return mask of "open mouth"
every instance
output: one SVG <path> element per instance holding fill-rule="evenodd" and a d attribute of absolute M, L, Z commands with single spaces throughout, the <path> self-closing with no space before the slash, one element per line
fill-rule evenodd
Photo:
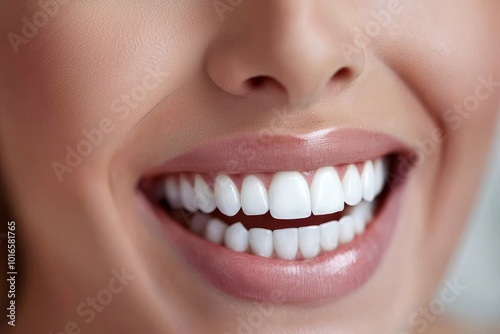
<path fill-rule="evenodd" d="M 390 184 L 390 176 L 397 169 L 403 150 L 402 145 L 391 138 L 376 136 L 380 140 L 350 155 L 348 163 L 325 164 L 343 160 L 328 158 L 334 145 L 328 145 L 325 152 L 319 144 L 315 151 L 317 156 L 305 163 L 292 154 L 310 147 L 310 138 L 291 144 L 296 147 L 286 151 L 275 142 L 263 152 L 258 163 L 248 164 L 230 150 L 215 150 L 219 143 L 196 149 L 185 156 L 175 159 L 142 180 L 140 186 L 141 191 L 163 226 L 167 238 L 195 268 L 222 290 L 239 297 L 270 302 L 293 303 L 319 299 L 340 297 L 360 286 L 374 271 L 388 245 L 398 214 L 401 183 Z M 280 169 L 272 171 L 278 166 L 289 167 L 289 161 L 298 159 L 303 167 L 320 166 L 304 170 Z M 224 171 L 224 161 L 233 161 L 238 158 L 239 164 L 230 172 Z M 353 132 L 360 140 L 373 139 L 373 134 Z M 266 161 L 266 152 L 273 152 L 274 156 Z M 276 151 L 289 160 L 276 158 Z M 364 155 L 370 159 L 359 159 Z M 227 143 L 238 143 L 234 140 Z"/>
<path fill-rule="evenodd" d="M 274 173 L 241 175 L 185 173 L 169 175 L 154 182 L 159 191 L 154 199 L 172 218 L 192 232 L 215 244 L 220 244 L 234 251 L 248 253 L 267 258 L 274 257 L 289 260 L 308 259 L 333 250 L 341 244 L 349 243 L 358 235 L 362 234 L 374 215 L 379 197 L 386 184 L 388 172 L 388 157 L 383 157 L 376 160 L 345 166 L 326 166 L 310 172 L 286 171 Z"/>

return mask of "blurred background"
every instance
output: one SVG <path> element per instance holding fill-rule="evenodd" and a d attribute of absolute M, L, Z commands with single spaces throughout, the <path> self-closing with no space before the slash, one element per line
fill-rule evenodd
<path fill-rule="evenodd" d="M 451 280 L 458 278 L 459 283 L 468 286 L 456 301 L 447 306 L 447 312 L 464 320 L 483 324 L 500 325 L 500 116 L 497 120 L 497 134 L 493 144 L 490 160 L 480 192 L 470 218 L 470 223 L 464 235 L 462 242 L 448 273 L 445 278 Z"/>

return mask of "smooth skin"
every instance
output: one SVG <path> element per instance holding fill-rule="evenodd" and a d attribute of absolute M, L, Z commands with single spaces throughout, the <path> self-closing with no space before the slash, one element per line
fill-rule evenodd
<path fill-rule="evenodd" d="M 496 0 L 355 0 L 242 0 L 65 1 L 42 28 L 20 39 L 9 33 L 21 35 L 24 23 L 42 10 L 37 1 L 5 0 L 0 3 L 0 171 L 11 213 L 7 219 L 16 220 L 24 267 L 22 294 L 18 294 L 17 324 L 6 333 L 72 333 L 80 329 L 85 333 L 236 333 L 242 319 L 247 321 L 258 308 L 256 304 L 225 295 L 197 276 L 143 218 L 137 208 L 136 186 L 142 176 L 153 166 L 210 139 L 243 131 L 257 133 L 269 125 L 278 110 L 292 115 L 278 126 L 280 133 L 301 134 L 325 128 L 359 127 L 390 134 L 416 148 L 422 158 L 409 177 L 400 222 L 386 259 L 366 285 L 340 302 L 293 306 L 273 305 L 265 307 L 272 313 L 254 328 L 254 333 L 396 333 L 418 329 L 408 321 L 412 313 L 428 303 L 440 282 L 463 230 L 483 172 L 499 104 L 500 88 L 500 2 Z M 122 268 L 130 278 L 109 304 L 91 309 L 92 302 Z M 66 165 L 67 146 L 74 149 L 94 130 L 99 128 L 104 138 L 87 148 L 88 156 Z M 372 13 L 389 12 L 378 23 Z M 461 111 L 448 111 L 454 107 L 466 104 Z M 370 35 L 358 31 L 370 29 Z"/>

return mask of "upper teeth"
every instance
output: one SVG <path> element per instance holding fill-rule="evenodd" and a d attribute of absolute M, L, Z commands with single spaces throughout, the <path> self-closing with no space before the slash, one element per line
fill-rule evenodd
<path fill-rule="evenodd" d="M 205 213 L 213 212 L 217 208 L 224 214 L 228 216 L 235 216 L 241 209 L 247 215 L 261 215 L 270 211 L 271 216 L 278 219 L 297 219 L 309 217 L 311 214 L 322 215 L 343 211 L 344 203 L 351 206 L 357 205 L 363 200 L 370 202 L 383 190 L 385 184 L 387 172 L 387 166 L 383 158 L 373 161 L 366 161 L 362 167 L 361 174 L 355 165 L 349 165 L 341 179 L 335 167 L 324 167 L 317 170 L 311 180 L 307 181 L 303 173 L 287 171 L 275 173 L 267 189 L 264 182 L 256 175 L 245 175 L 240 190 L 230 175 L 220 174 L 215 179 L 213 188 L 209 186 L 202 174 L 196 174 L 191 179 L 184 175 L 167 177 L 164 184 L 166 198 L 172 208 L 183 208 L 191 212 L 201 211 Z M 317 232 L 306 232 L 313 235 Z"/>

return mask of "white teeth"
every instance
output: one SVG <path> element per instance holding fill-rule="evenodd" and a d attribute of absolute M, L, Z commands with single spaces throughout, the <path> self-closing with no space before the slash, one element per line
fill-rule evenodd
<path fill-rule="evenodd" d="M 249 232 L 249 241 L 250 247 L 253 253 L 253 254 L 264 257 L 268 258 L 272 256 L 274 248 L 273 247 L 273 234 L 271 230 L 260 228 L 252 228 Z"/>
<path fill-rule="evenodd" d="M 373 215 L 374 203 L 363 202 L 351 210 L 351 214 L 342 218 L 338 221 L 332 221 L 319 225 L 280 229 L 272 231 L 264 228 L 253 228 L 249 231 L 239 222 L 229 226 L 218 218 L 212 218 L 208 215 L 199 213 L 193 215 L 188 228 L 197 234 L 204 235 L 206 239 L 216 244 L 223 244 L 228 248 L 240 252 L 250 252 L 258 256 L 268 258 L 275 257 L 288 260 L 295 260 L 300 253 L 304 259 L 314 258 L 322 252 L 328 252 L 337 248 L 339 244 L 344 244 L 352 241 L 355 236 L 363 233 L 367 223 Z"/>
<path fill-rule="evenodd" d="M 358 218 L 366 223 L 369 223 L 372 219 L 375 206 L 373 202 L 362 202 L 355 207 L 354 207 L 351 213 L 351 215 L 354 219 Z"/>
<path fill-rule="evenodd" d="M 222 213 L 228 216 L 234 216 L 239 211 L 241 207 L 240 202 L 240 195 L 236 186 L 232 180 L 226 175 L 217 175 L 214 188 L 215 201 L 218 208 Z"/>
<path fill-rule="evenodd" d="M 339 221 L 340 227 L 339 241 L 343 244 L 352 241 L 355 235 L 354 228 L 354 219 L 350 216 L 343 216 Z"/>
<path fill-rule="evenodd" d="M 361 174 L 353 163 L 348 166 L 342 180 L 334 167 L 321 167 L 312 176 L 298 172 L 289 171 L 275 173 L 272 179 L 268 189 L 260 178 L 254 175 L 244 177 L 241 187 L 241 194 L 232 178 L 224 174 L 219 174 L 215 180 L 213 190 L 208 185 L 203 176 L 199 174 L 193 174 L 194 186 L 190 183 L 191 178 L 182 173 L 178 179 L 171 176 L 166 178 L 163 186 L 166 199 L 172 208 L 184 207 L 187 211 L 192 212 L 200 211 L 206 213 L 211 213 L 217 208 L 224 214 L 228 216 L 235 216 L 241 209 L 247 216 L 263 215 L 270 211 L 271 216 L 277 219 L 297 219 L 308 218 L 311 214 L 318 215 L 325 215 L 343 211 L 346 204 L 350 206 L 357 206 L 361 201 L 372 202 L 382 191 L 387 179 L 387 161 L 383 157 L 374 161 L 365 161 Z M 309 187 L 306 177 L 311 178 Z"/>
<path fill-rule="evenodd" d="M 361 179 L 358 170 L 355 165 L 350 164 L 343 178 L 342 186 L 343 184 L 344 197 L 345 203 L 351 206 L 357 205 L 361 201 L 363 194 Z"/>
<path fill-rule="evenodd" d="M 264 185 L 260 179 L 253 175 L 248 175 L 244 180 L 242 185 L 241 194 L 241 203 L 243 212 L 247 215 L 261 215 L 267 213 L 269 207 L 267 191 Z"/>
<path fill-rule="evenodd" d="M 274 177 L 269 188 L 269 200 L 270 212 L 272 216 L 277 219 L 293 219 L 306 218 L 311 215 L 311 204 L 308 184 L 302 175 L 298 172 L 278 172 Z"/>
<path fill-rule="evenodd" d="M 216 218 L 212 218 L 214 219 L 209 220 L 205 230 L 205 238 L 210 241 L 216 244 L 221 244 L 224 239 L 224 235 L 226 230 L 228 227 L 225 223 L 218 219 Z"/>
<path fill-rule="evenodd" d="M 290 260 L 295 259 L 298 251 L 298 228 L 289 228 L 287 229 L 281 229 L 273 231 L 273 239 L 274 249 L 278 257 L 284 259 Z"/>
<path fill-rule="evenodd" d="M 196 212 L 198 208 L 197 207 L 195 197 L 194 190 L 189 181 L 184 175 L 181 175 L 180 180 L 180 195 L 183 207 L 188 211 L 191 212 Z"/>
<path fill-rule="evenodd" d="M 205 181 L 201 175 L 197 174 L 195 177 L 194 188 L 194 192 L 198 207 L 202 212 L 206 213 L 210 213 L 214 211 L 216 207 L 214 195 L 212 191 Z"/>
<path fill-rule="evenodd" d="M 365 230 L 367 225 L 371 220 L 373 216 L 374 204 L 373 202 L 362 202 L 354 208 L 351 214 L 354 220 L 354 229 L 356 234 L 362 234 Z"/>
<path fill-rule="evenodd" d="M 311 258 L 315 257 L 319 254 L 321 250 L 320 245 L 320 230 L 319 226 L 307 226 L 298 228 L 298 232 L 299 248 L 303 257 L 306 258 Z"/>
<path fill-rule="evenodd" d="M 333 251 L 341 244 L 349 243 L 358 235 L 364 233 L 374 214 L 376 205 L 375 197 L 384 189 L 388 172 L 386 160 L 365 161 L 361 174 L 355 164 L 348 165 L 342 180 L 334 167 L 322 167 L 313 174 L 296 172 L 279 172 L 274 175 L 267 190 L 264 181 L 255 175 L 244 176 L 241 186 L 241 194 L 232 178 L 225 174 L 218 175 L 215 180 L 213 190 L 208 184 L 205 177 L 199 174 L 187 175 L 182 173 L 178 176 L 168 176 L 161 184 L 163 193 L 171 208 L 182 208 L 194 214 L 188 214 L 182 210 L 173 211 L 174 218 L 180 220 L 189 219 L 187 229 L 213 243 L 222 245 L 234 251 L 252 253 L 257 256 L 268 258 L 274 257 L 289 260 L 316 258 L 320 253 Z M 229 225 L 220 219 L 207 215 L 217 209 L 226 216 L 235 216 L 241 209 L 246 216 L 265 215 L 268 211 L 273 218 L 289 220 L 306 218 L 315 215 L 327 215 L 345 210 L 347 214 L 337 221 L 331 221 L 318 225 L 273 230 L 262 228 L 252 228 L 249 232 L 241 222 Z M 344 209 L 346 204 L 352 207 Z"/>
<path fill-rule="evenodd" d="M 352 216 L 353 220 L 353 228 L 356 235 L 362 234 L 365 231 L 366 227 L 366 221 L 359 217 Z"/>
<path fill-rule="evenodd" d="M 325 167 L 317 170 L 311 183 L 310 192 L 312 212 L 315 215 L 320 215 L 329 214 L 341 211 L 344 209 L 344 194 L 342 184 L 336 171 L 333 167 Z"/>
<path fill-rule="evenodd" d="M 235 223 L 228 227 L 225 231 L 224 240 L 225 246 L 233 250 L 241 252 L 245 252 L 247 250 L 249 242 L 248 230 L 240 223 Z"/>
<path fill-rule="evenodd" d="M 374 200 L 375 196 L 375 174 L 374 167 L 372 161 L 366 161 L 363 170 L 361 177 L 362 184 L 363 188 L 363 199 L 370 202 Z"/>
<path fill-rule="evenodd" d="M 382 191 L 384 187 L 386 179 L 387 173 L 387 165 L 385 159 L 381 158 L 382 159 L 377 159 L 374 163 L 375 186 L 375 195 L 379 195 Z"/>
<path fill-rule="evenodd" d="M 339 240 L 340 226 L 338 221 L 330 221 L 332 222 L 325 223 L 320 225 L 320 243 L 322 250 L 327 252 L 334 250 L 338 246 Z"/>
<path fill-rule="evenodd" d="M 167 200 L 169 204 L 172 208 L 179 208 L 182 206 L 179 187 L 174 177 L 168 177 L 165 182 L 165 193 Z"/>

